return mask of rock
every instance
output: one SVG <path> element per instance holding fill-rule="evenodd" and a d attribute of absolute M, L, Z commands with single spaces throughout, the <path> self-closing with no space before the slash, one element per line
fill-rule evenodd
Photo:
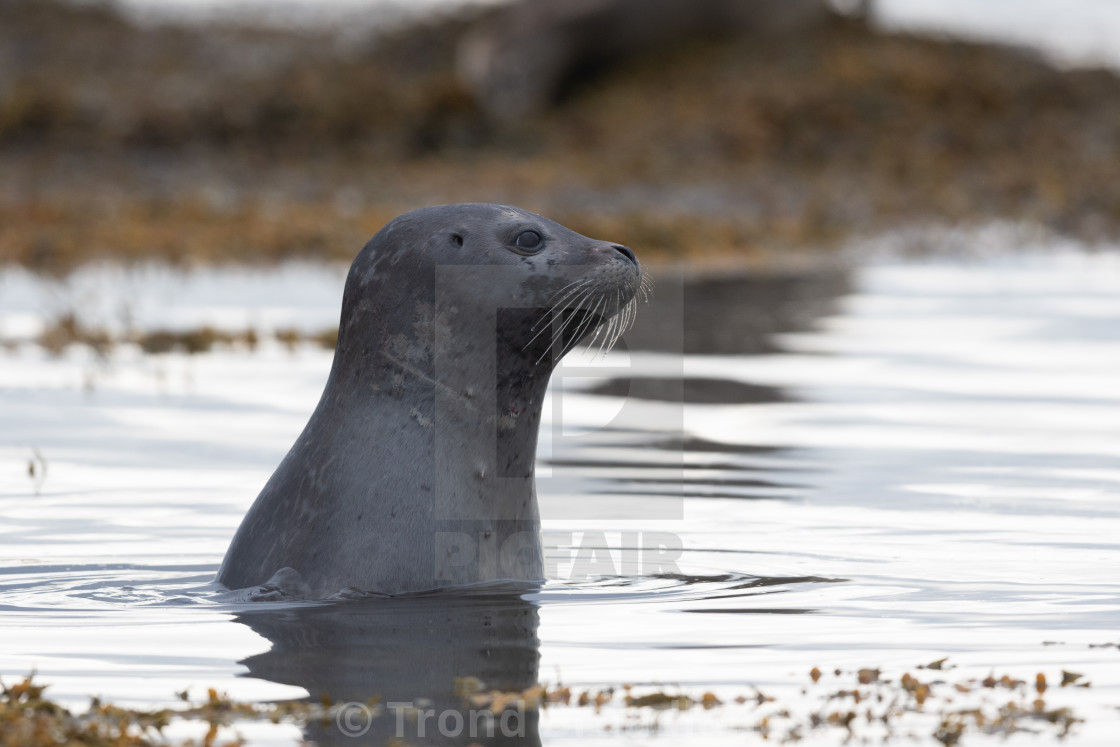
<path fill-rule="evenodd" d="M 826 0 L 521 0 L 492 15 L 488 21 L 464 37 L 458 49 L 457 73 L 490 115 L 507 120 L 527 113 L 543 111 L 575 83 L 633 56 L 650 53 L 687 40 L 730 34 L 776 35 L 801 32 L 822 25 L 835 14 Z"/>

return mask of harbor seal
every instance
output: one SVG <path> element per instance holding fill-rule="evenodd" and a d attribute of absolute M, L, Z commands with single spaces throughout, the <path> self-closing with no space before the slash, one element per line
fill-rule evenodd
<path fill-rule="evenodd" d="M 480 583 L 541 581 L 543 568 L 534 477 L 535 451 L 545 389 L 557 360 L 579 342 L 610 346 L 632 320 L 643 277 L 634 252 L 622 245 L 590 239 L 538 215 L 506 205 L 464 204 L 424 208 L 400 215 L 375 235 L 356 257 L 346 280 L 337 348 L 324 392 L 309 422 L 245 516 L 218 571 L 217 581 L 230 589 L 261 588 L 264 599 L 288 596 L 323 598 L 355 591 L 390 595 Z"/>

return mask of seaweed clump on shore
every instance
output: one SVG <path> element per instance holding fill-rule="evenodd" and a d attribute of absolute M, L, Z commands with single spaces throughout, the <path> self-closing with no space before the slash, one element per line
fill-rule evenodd
<path fill-rule="evenodd" d="M 484 709 L 497 716 L 508 710 L 591 709 L 605 730 L 625 732 L 661 732 L 660 713 L 668 711 L 703 713 L 718 710 L 748 719 L 747 731 L 782 743 L 799 741 L 813 733 L 835 733 L 866 743 L 925 742 L 928 735 L 946 747 L 962 744 L 965 736 L 985 734 L 1005 737 L 1027 730 L 1062 739 L 1073 734 L 1082 721 L 1069 706 L 1055 706 L 1045 699 L 1049 686 L 1045 673 L 1039 672 L 1031 685 L 1010 675 L 962 678 L 950 683 L 939 674 L 947 668 L 944 658 L 917 669 L 940 672 L 927 682 L 907 672 L 897 679 L 884 676 L 883 669 L 833 670 L 834 683 L 826 684 L 821 669 L 814 667 L 808 674 L 812 684 L 797 695 L 780 698 L 752 687 L 751 692 L 722 698 L 711 692 L 695 693 L 625 684 L 574 692 L 569 686 L 536 684 L 522 691 L 493 690 L 475 676 L 456 677 L 453 688 L 464 709 Z M 0 744 L 34 747 L 61 744 L 95 747 L 139 747 L 174 744 L 165 732 L 173 724 L 194 724 L 204 728 L 203 745 L 243 744 L 241 737 L 227 738 L 238 727 L 253 721 L 304 727 L 311 723 L 344 725 L 342 719 L 357 706 L 367 719 L 415 719 L 419 712 L 411 702 L 384 705 L 380 694 L 373 694 L 364 702 L 335 703 L 326 693 L 316 699 L 260 704 L 236 701 L 210 688 L 205 699 L 192 703 L 187 691 L 178 694 L 183 706 L 147 711 L 118 707 L 94 698 L 85 714 L 76 714 L 43 696 L 45 688 L 30 676 L 15 685 L 0 688 Z M 1089 688 L 1080 674 L 1062 670 L 1060 687 Z"/>

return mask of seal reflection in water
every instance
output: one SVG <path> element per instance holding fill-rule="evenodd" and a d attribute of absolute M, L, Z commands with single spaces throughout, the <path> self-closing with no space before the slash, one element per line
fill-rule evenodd
<path fill-rule="evenodd" d="M 324 598 L 353 591 L 393 594 L 499 581 L 536 582 L 544 579 L 533 472 L 542 402 L 550 374 L 559 358 L 580 342 L 608 348 L 631 323 L 643 279 L 634 253 L 624 246 L 588 238 L 533 213 L 502 205 L 466 204 L 424 208 L 397 217 L 373 237 L 355 259 L 346 281 L 337 348 L 325 390 L 310 421 L 246 515 L 222 563 L 216 579 L 230 589 L 257 587 L 256 596 Z"/>
<path fill-rule="evenodd" d="M 410 595 L 391 599 L 359 600 L 344 604 L 246 605 L 234 618 L 271 642 L 271 649 L 243 660 L 249 676 L 303 688 L 308 692 L 308 702 L 328 700 L 336 705 L 335 717 L 310 720 L 304 727 L 304 739 L 315 745 L 349 747 L 387 744 L 530 747 L 540 744 L 538 710 L 515 701 L 495 712 L 466 701 L 456 686 L 456 678 L 475 677 L 488 689 L 518 693 L 538 683 L 538 611 L 536 605 L 517 596 L 478 589 L 455 594 Z M 366 707 L 372 695 L 380 698 L 377 707 Z"/>

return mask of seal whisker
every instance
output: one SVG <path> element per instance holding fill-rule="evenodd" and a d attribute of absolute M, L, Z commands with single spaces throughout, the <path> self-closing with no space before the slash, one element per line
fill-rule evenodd
<path fill-rule="evenodd" d="M 596 283 L 596 278 L 592 277 L 582 279 L 574 282 L 563 288 L 550 299 L 549 303 L 554 308 L 558 307 L 571 298 L 590 285 Z"/>
<path fill-rule="evenodd" d="M 543 327 L 524 345 L 522 349 L 526 349 L 546 331 L 550 331 L 551 333 L 549 341 L 541 355 L 533 364 L 538 366 L 544 358 L 550 354 L 558 336 L 563 335 L 563 327 L 567 325 L 570 321 L 570 317 L 564 318 L 559 323 L 557 320 L 558 310 L 554 309 L 550 309 L 546 314 L 549 320 L 549 324 Z M 557 327 L 558 323 L 560 326 L 559 330 Z"/>
<path fill-rule="evenodd" d="M 625 333 L 631 329 L 634 319 L 633 310 L 634 308 L 633 297 L 623 305 L 619 315 L 619 322 L 614 331 L 614 334 L 607 347 L 606 352 L 610 352 Z"/>
<path fill-rule="evenodd" d="M 545 312 L 545 316 L 550 320 L 550 324 L 544 326 L 534 334 L 532 338 L 523 346 L 523 350 L 533 343 L 542 334 L 547 330 L 553 330 L 553 340 L 546 350 L 546 355 L 555 342 L 556 336 L 562 335 L 564 330 L 575 316 L 574 312 L 565 318 L 560 329 L 555 330 L 555 314 L 568 309 L 560 309 L 553 307 Z M 568 308 L 574 310 L 578 309 L 578 303 Z M 589 289 L 584 295 L 590 294 Z M 538 363 L 544 358 L 543 357 L 536 362 Z M 536 325 L 529 330 L 535 329 Z M 582 303 L 582 295 L 580 303 Z"/>
<path fill-rule="evenodd" d="M 534 341 L 544 330 L 552 330 L 552 337 L 541 356 L 536 360 L 535 365 L 539 365 L 545 357 L 554 352 L 557 341 L 560 341 L 562 348 L 564 345 L 563 340 L 564 334 L 577 316 L 575 312 L 579 310 L 578 305 L 562 310 L 553 308 L 553 323 L 544 328 L 533 337 Z M 555 319 L 555 313 L 565 310 L 572 311 L 558 325 Z M 565 347 L 560 352 L 559 358 L 567 353 L 569 348 Z M 586 296 L 591 294 L 589 289 L 580 299 L 580 304 Z M 579 339 L 577 334 L 573 339 Z"/>
<path fill-rule="evenodd" d="M 639 294 L 643 303 L 648 303 L 652 294 L 654 283 L 653 279 L 650 275 L 643 273 L 640 279 L 637 291 L 637 296 Z"/>
<path fill-rule="evenodd" d="M 551 308 L 547 308 L 542 312 L 534 323 L 530 327 L 530 331 L 536 331 L 543 321 L 550 319 L 553 309 Z M 527 347 L 528 343 L 522 348 Z M 532 342 L 533 337 L 529 342 Z"/>
<path fill-rule="evenodd" d="M 582 306 L 595 294 L 595 289 L 589 289 L 580 299 L 580 310 L 583 311 L 583 315 L 573 333 L 569 344 L 564 352 L 565 354 L 573 348 L 579 341 L 590 329 L 589 325 L 595 324 L 595 320 L 599 313 L 599 309 L 605 300 L 605 296 L 601 296 L 595 301 L 593 306 Z"/>
<path fill-rule="evenodd" d="M 610 352 L 625 331 L 625 306 L 623 306 L 614 318 L 614 324 L 607 338 L 604 342 L 603 354 L 605 355 Z"/>
<path fill-rule="evenodd" d="M 636 294 L 632 296 L 624 305 L 621 301 L 621 291 L 616 291 L 618 298 L 619 307 L 609 326 L 602 350 L 603 354 L 611 351 L 624 334 L 632 328 L 636 315 Z"/>
<path fill-rule="evenodd" d="M 599 309 L 604 306 L 607 296 L 600 296 L 592 309 L 585 315 L 572 339 L 573 348 L 580 338 L 589 331 L 588 325 L 596 323 L 594 321 L 597 317 L 601 319 L 599 315 Z M 602 330 L 602 326 L 599 326 L 592 339 L 588 344 L 589 349 L 594 343 L 595 339 Z"/>
<path fill-rule="evenodd" d="M 625 306 L 625 319 L 618 337 L 621 338 L 621 336 L 632 329 L 636 318 L 636 300 L 632 298 Z"/>
<path fill-rule="evenodd" d="M 556 310 L 563 303 L 579 293 L 585 287 L 594 282 L 595 278 L 584 278 L 572 282 L 562 288 L 549 299 L 549 307 L 534 324 L 530 327 L 530 331 L 534 331 L 546 319 L 550 319 L 552 312 Z"/>
<path fill-rule="evenodd" d="M 605 327 L 605 331 L 601 326 L 600 330 L 604 331 L 603 337 L 600 343 L 597 356 L 601 358 L 605 356 L 613 342 L 619 321 L 619 313 L 621 309 L 621 302 L 620 291 L 616 289 L 615 294 L 614 312 Z"/>
<path fill-rule="evenodd" d="M 617 317 L 619 321 L 613 332 L 614 333 L 606 347 L 606 352 L 610 352 L 617 343 L 620 338 L 628 331 L 632 322 L 631 310 L 632 306 L 632 302 L 628 301 L 622 308 Z"/>
<path fill-rule="evenodd" d="M 605 307 L 607 299 L 606 295 L 600 295 L 594 299 L 593 304 L 585 308 L 585 314 L 577 331 L 580 337 L 592 331 L 592 325 L 596 325 L 596 319 L 602 322 L 602 314 L 605 313 Z M 600 309 L 604 310 L 601 314 Z"/>
<path fill-rule="evenodd" d="M 552 329 L 555 323 L 555 316 L 559 310 L 550 308 L 543 313 L 540 320 L 531 327 L 530 331 L 536 330 L 538 325 L 543 321 L 548 320 L 549 324 L 543 326 L 522 346 L 522 350 L 526 349 L 546 331 Z"/>
<path fill-rule="evenodd" d="M 591 282 L 593 278 L 580 278 L 569 283 L 559 289 L 550 297 L 549 302 L 554 304 L 559 302 L 558 299 L 568 291 L 574 287 L 587 284 Z"/>
<path fill-rule="evenodd" d="M 587 316 L 580 317 L 574 328 L 567 342 L 565 342 L 563 332 L 567 331 L 566 327 L 578 318 L 579 314 L 573 313 L 566 321 L 565 330 L 563 330 L 554 338 L 550 347 L 555 346 L 558 341 L 560 345 L 558 358 L 562 357 L 572 350 L 575 346 L 583 332 L 583 328 L 587 320 Z M 579 309 L 586 314 L 586 310 Z"/>
<path fill-rule="evenodd" d="M 603 343 L 608 339 L 610 332 L 610 327 L 615 317 L 611 317 L 606 323 L 599 326 L 590 340 L 587 345 L 588 350 L 592 351 L 593 361 L 601 358 L 603 351 Z M 598 349 L 594 350 L 598 341 Z"/>

